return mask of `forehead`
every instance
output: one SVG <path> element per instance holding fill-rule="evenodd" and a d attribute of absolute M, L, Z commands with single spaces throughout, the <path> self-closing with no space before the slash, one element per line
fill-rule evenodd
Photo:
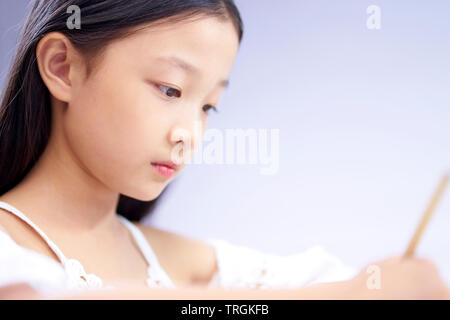
<path fill-rule="evenodd" d="M 210 71 L 220 72 L 226 75 L 231 67 L 237 53 L 239 45 L 238 36 L 234 25 L 230 20 L 209 16 L 181 21 L 154 24 L 150 23 L 139 27 L 129 36 L 115 43 L 112 48 L 112 55 L 128 57 L 126 63 L 162 64 L 168 67 L 179 68 L 196 75 Z"/>

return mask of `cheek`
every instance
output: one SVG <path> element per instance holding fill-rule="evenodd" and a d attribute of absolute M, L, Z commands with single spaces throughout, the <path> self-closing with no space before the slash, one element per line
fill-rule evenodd
<path fill-rule="evenodd" d="M 158 117 L 157 110 L 152 110 L 150 104 L 144 100 L 147 96 L 142 85 L 136 82 L 121 80 L 127 77 L 105 77 L 101 80 L 91 81 L 80 91 L 75 100 L 69 107 L 64 117 L 64 127 L 66 138 L 72 151 L 87 169 L 97 178 L 110 187 L 123 193 L 128 185 L 144 185 L 140 179 L 146 179 L 147 171 L 150 175 L 150 162 L 159 155 L 158 148 L 161 144 L 163 130 L 158 124 Z"/>

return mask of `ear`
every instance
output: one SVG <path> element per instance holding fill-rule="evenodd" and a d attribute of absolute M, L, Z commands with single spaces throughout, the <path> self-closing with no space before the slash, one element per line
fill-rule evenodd
<path fill-rule="evenodd" d="M 74 85 L 77 81 L 80 73 L 80 56 L 67 38 L 62 33 L 56 32 L 52 32 L 45 35 L 39 42 L 36 48 L 36 53 L 38 68 L 42 79 L 52 95 L 59 100 L 66 102 L 70 101 L 73 95 Z"/>

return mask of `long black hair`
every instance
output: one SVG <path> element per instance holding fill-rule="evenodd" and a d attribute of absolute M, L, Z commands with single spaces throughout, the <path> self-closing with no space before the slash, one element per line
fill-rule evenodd
<path fill-rule="evenodd" d="M 36 58 L 36 47 L 40 39 L 49 32 L 62 32 L 78 50 L 92 63 L 110 41 L 127 36 L 133 28 L 142 24 L 182 20 L 202 15 L 208 15 L 231 20 L 236 28 L 240 43 L 243 33 L 243 25 L 239 11 L 232 0 L 33 0 L 31 4 L 27 20 L 23 28 L 15 57 L 9 71 L 0 106 L 0 196 L 15 186 L 22 180 L 37 161 L 47 145 L 51 130 L 51 115 L 50 94 L 39 73 Z M 117 211 L 131 220 L 138 221 L 153 210 L 162 193 L 158 198 L 151 201 L 143 201 L 120 195 Z M 73 5 L 78 6 L 81 10 L 81 28 L 68 28 L 67 21 L 69 17 L 68 8 Z M 90 67 L 88 62 L 88 74 Z"/>

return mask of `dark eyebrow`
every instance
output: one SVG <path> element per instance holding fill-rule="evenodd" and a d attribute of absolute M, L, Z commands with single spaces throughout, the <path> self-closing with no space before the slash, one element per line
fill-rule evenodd
<path fill-rule="evenodd" d="M 200 73 L 199 69 L 193 65 L 186 61 L 182 59 L 175 56 L 171 56 L 167 57 L 161 57 L 157 58 L 157 60 L 162 62 L 166 62 L 189 73 L 197 74 Z M 230 82 L 227 78 L 223 80 L 219 81 L 218 86 L 220 86 L 226 88 L 228 87 Z"/>

